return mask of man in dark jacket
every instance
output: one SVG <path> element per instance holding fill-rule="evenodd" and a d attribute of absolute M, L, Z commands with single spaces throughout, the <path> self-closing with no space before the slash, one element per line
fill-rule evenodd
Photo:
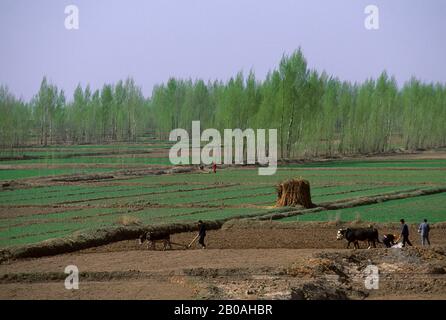
<path fill-rule="evenodd" d="M 409 229 L 404 219 L 402 219 L 400 220 L 402 227 L 401 232 L 402 242 L 402 246 L 405 247 L 406 243 L 410 246 L 412 246 L 412 244 L 409 239 Z"/>
<path fill-rule="evenodd" d="M 202 220 L 199 220 L 199 231 L 198 235 L 199 237 L 199 241 L 198 241 L 200 245 L 201 245 L 203 249 L 206 249 L 206 246 L 204 241 L 206 234 L 206 229 L 205 225 Z"/>

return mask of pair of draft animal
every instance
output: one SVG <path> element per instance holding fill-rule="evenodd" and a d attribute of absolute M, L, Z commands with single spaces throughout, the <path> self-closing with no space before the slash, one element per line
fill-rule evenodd
<path fill-rule="evenodd" d="M 351 243 L 354 243 L 354 248 L 359 249 L 359 241 L 367 241 L 370 249 L 372 245 L 376 249 L 376 242 L 382 243 L 378 237 L 378 230 L 375 228 L 348 228 L 344 229 L 339 229 L 337 233 L 337 240 L 345 239 L 348 241 L 347 248 L 349 248 Z M 155 250 L 156 242 L 160 240 L 163 244 L 163 250 L 172 249 L 172 244 L 170 234 L 166 232 L 162 233 L 147 232 L 142 234 L 139 239 L 139 243 L 142 244 L 146 241 L 148 242 L 148 249 Z M 386 239 L 390 241 L 390 243 L 394 243 L 394 235 L 386 235 L 384 239 L 384 243 L 387 247 Z M 188 245 L 184 248 L 189 248 L 196 238 Z"/>
<path fill-rule="evenodd" d="M 383 236 L 383 242 L 380 241 L 378 235 L 378 230 L 370 226 L 369 228 L 343 228 L 338 230 L 337 235 L 337 240 L 345 239 L 348 241 L 347 248 L 349 248 L 351 243 L 353 243 L 355 249 L 359 249 L 359 241 L 368 241 L 368 250 L 372 246 L 376 249 L 376 243 L 383 243 L 387 248 L 392 247 L 395 243 L 395 235 L 389 234 Z"/>

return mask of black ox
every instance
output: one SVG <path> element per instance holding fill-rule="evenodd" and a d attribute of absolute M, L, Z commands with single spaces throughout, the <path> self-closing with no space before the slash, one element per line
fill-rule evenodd
<path fill-rule="evenodd" d="M 376 247 L 376 242 L 381 243 L 378 238 L 378 230 L 375 228 L 344 228 L 338 230 L 337 235 L 337 240 L 346 239 L 348 242 L 347 247 L 348 249 L 350 245 L 353 241 L 355 249 L 359 249 L 359 245 L 358 241 L 367 241 L 370 249 L 371 243 L 375 249 Z"/>

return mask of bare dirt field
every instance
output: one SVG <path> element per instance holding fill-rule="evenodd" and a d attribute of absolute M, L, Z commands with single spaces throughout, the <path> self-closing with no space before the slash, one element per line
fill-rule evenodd
<path fill-rule="evenodd" d="M 415 247 L 399 249 L 385 249 L 380 243 L 376 249 L 367 250 L 364 243 L 359 250 L 345 249 L 346 241 L 336 241 L 336 232 L 339 226 L 325 223 L 229 222 L 220 230 L 207 232 L 208 249 L 203 250 L 196 247 L 186 250 L 175 244 L 173 250 L 162 251 L 160 247 L 153 251 L 139 245 L 136 240 L 119 242 L 104 246 L 57 256 L 11 261 L 0 265 L 0 299 L 7 299 L 446 299 L 446 232 L 442 225 L 433 228 L 431 237 L 432 247 L 427 249 L 420 248 L 416 226 L 411 226 L 411 237 Z M 67 290 L 64 286 L 65 277 L 64 270 L 67 265 L 77 265 L 80 273 L 79 290 Z M 375 265 L 379 271 L 379 289 L 367 289 L 365 284 L 370 279 L 367 266 Z M 195 235 L 191 233 L 172 235 L 172 241 L 177 244 L 187 244 Z M 381 233 L 399 233 L 398 225 L 376 225 Z"/>

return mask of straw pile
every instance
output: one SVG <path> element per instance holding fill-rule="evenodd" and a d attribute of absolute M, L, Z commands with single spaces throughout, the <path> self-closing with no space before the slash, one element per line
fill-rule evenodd
<path fill-rule="evenodd" d="M 315 206 L 311 200 L 310 188 L 310 184 L 307 180 L 299 179 L 292 179 L 281 183 L 277 185 L 277 194 L 278 196 L 276 204 L 277 207 L 294 206 L 301 206 L 305 208 L 314 208 Z"/>

